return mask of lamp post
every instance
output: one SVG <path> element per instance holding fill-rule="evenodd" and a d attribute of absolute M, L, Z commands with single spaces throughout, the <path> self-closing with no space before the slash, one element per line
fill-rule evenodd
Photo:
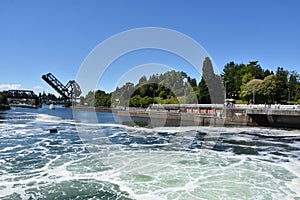
<path fill-rule="evenodd" d="M 253 86 L 253 106 L 255 103 L 255 83 Z"/>
<path fill-rule="evenodd" d="M 288 103 L 290 106 L 290 89 L 288 87 Z"/>
<path fill-rule="evenodd" d="M 155 91 L 153 87 L 153 104 L 152 102 L 153 106 L 155 102 Z"/>
<path fill-rule="evenodd" d="M 225 102 L 227 98 L 227 83 L 230 81 L 224 81 L 225 85 L 225 90 L 224 92 Z"/>
<path fill-rule="evenodd" d="M 187 80 L 186 76 L 183 80 L 184 86 L 184 104 L 186 104 L 186 86 L 187 84 Z"/>

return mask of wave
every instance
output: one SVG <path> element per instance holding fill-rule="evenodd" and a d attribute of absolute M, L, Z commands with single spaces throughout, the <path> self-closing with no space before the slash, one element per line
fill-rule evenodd
<path fill-rule="evenodd" d="M 300 198 L 300 161 L 296 159 L 290 159 L 289 162 L 287 162 L 279 163 L 279 165 L 283 167 L 292 173 L 295 174 L 296 177 L 289 182 L 286 183 L 286 186 L 290 188 L 290 189 L 296 193 L 296 194 L 289 195 L 288 194 L 287 199 L 295 199 L 296 197 Z"/>
<path fill-rule="evenodd" d="M 279 143 L 281 140 L 270 141 L 263 137 L 258 137 L 265 143 L 263 147 L 267 149 L 264 153 L 252 154 L 238 154 L 231 151 L 213 149 L 195 148 L 192 152 L 177 147 L 192 144 L 194 136 L 199 134 L 217 136 L 221 134 L 224 139 L 217 142 L 228 145 L 232 148 L 258 149 L 256 135 L 272 137 L 294 137 L 299 135 L 299 131 L 263 128 L 237 127 L 165 127 L 152 129 L 112 123 L 85 123 L 59 117 L 39 113 L 30 115 L 28 124 L 24 125 L 22 120 L 18 122 L 1 124 L 0 130 L 4 132 L 1 136 L 2 141 L 9 141 L 17 147 L 3 145 L 0 154 L 4 159 L 0 160 L 0 169 L 2 174 L 0 178 L 0 197 L 19 197 L 23 199 L 38 198 L 49 198 L 62 195 L 67 198 L 83 195 L 90 198 L 104 195 L 113 199 L 119 194 L 126 199 L 193 199 L 200 198 L 204 199 L 221 198 L 228 199 L 241 198 L 248 199 L 267 198 L 282 199 L 287 197 L 292 199 L 300 196 L 299 186 L 300 170 L 299 158 L 289 156 L 298 153 L 299 144 Z M 107 151 L 85 151 L 89 144 L 83 144 L 75 134 L 76 128 L 98 136 L 98 131 L 106 131 L 111 133 L 102 137 L 108 139 L 129 139 L 134 137 L 138 139 L 146 139 L 139 142 L 117 143 L 101 147 Z M 50 134 L 44 129 L 55 126 L 60 127 L 62 131 L 57 134 Z M 161 143 L 142 143 L 151 140 L 164 139 Z M 270 152 L 289 154 L 287 156 L 275 155 Z M 277 147 L 286 148 L 284 153 Z M 295 147 L 295 151 L 288 148 Z M 176 148 L 171 148 L 173 144 Z"/>

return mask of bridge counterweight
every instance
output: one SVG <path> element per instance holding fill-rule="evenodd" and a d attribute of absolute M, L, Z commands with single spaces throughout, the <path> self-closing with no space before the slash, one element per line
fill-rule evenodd
<path fill-rule="evenodd" d="M 80 96 L 81 92 L 80 86 L 73 80 L 69 81 L 66 85 L 63 85 L 55 76 L 50 73 L 49 73 L 42 76 L 42 79 L 46 82 L 63 97 L 65 102 L 65 106 L 69 106 L 70 105 L 70 101 L 72 101 L 72 99 Z"/>

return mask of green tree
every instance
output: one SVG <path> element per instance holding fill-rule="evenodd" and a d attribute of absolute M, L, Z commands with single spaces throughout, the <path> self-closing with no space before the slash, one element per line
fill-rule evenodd
<path fill-rule="evenodd" d="M 106 94 L 105 92 L 101 90 L 97 90 L 96 92 L 92 91 L 89 91 L 85 98 L 85 100 L 89 106 L 104 106 L 109 107 L 111 104 L 111 96 L 110 94 Z"/>
<path fill-rule="evenodd" d="M 259 79 L 254 79 L 245 84 L 245 85 L 242 90 L 240 94 L 241 98 L 249 103 L 251 99 L 252 101 L 252 103 L 265 103 L 259 98 L 263 96 L 263 92 L 262 85 L 263 81 Z M 254 100 L 256 102 L 253 102 L 253 98 Z"/>
<path fill-rule="evenodd" d="M 167 91 L 163 90 L 161 92 L 160 90 L 158 97 L 159 95 L 160 99 L 167 99 L 168 95 Z"/>
<path fill-rule="evenodd" d="M 197 86 L 197 82 L 195 78 L 192 78 L 188 76 L 187 78 L 188 82 L 192 88 L 198 87 Z"/>
<path fill-rule="evenodd" d="M 137 84 L 142 85 L 146 83 L 147 83 L 147 79 L 146 76 L 142 76 L 139 80 L 139 83 Z"/>
<path fill-rule="evenodd" d="M 249 73 L 256 79 L 263 79 L 265 76 L 265 74 L 261 67 L 258 63 L 258 61 L 250 61 L 252 62 L 248 62 L 250 63 L 246 65 L 247 66 L 243 68 L 242 71 L 243 74 Z"/>
<path fill-rule="evenodd" d="M 90 106 L 95 106 L 95 92 L 93 91 L 89 91 L 85 97 L 85 99 L 86 103 Z"/>
<path fill-rule="evenodd" d="M 290 100 L 295 101 L 297 101 L 298 97 L 298 92 L 297 90 L 299 83 L 298 81 L 300 77 L 298 73 L 295 71 L 293 71 L 289 73 L 288 90 L 289 88 L 290 94 Z"/>
<path fill-rule="evenodd" d="M 85 100 L 89 106 L 95 106 L 95 93 L 93 91 L 89 91 L 87 95 L 85 96 Z"/>
<path fill-rule="evenodd" d="M 145 98 L 144 96 L 141 100 L 141 107 L 146 108 L 151 104 L 154 103 L 154 98 L 147 96 Z"/>
<path fill-rule="evenodd" d="M 175 97 L 175 95 L 171 90 L 170 88 L 166 87 L 165 88 L 164 82 L 163 80 L 160 84 L 159 82 L 158 89 L 156 90 L 156 94 L 158 94 L 158 97 L 161 99 L 166 99 L 170 98 Z"/>
<path fill-rule="evenodd" d="M 266 103 L 274 103 L 276 94 L 277 87 L 276 86 L 276 76 L 274 75 L 270 75 L 266 77 L 265 77 L 262 84 L 262 96 L 263 96 Z"/>
<path fill-rule="evenodd" d="M 121 88 L 117 87 L 116 89 L 111 95 L 113 99 L 114 100 L 118 99 L 119 101 L 118 105 L 123 106 L 127 106 L 129 105 L 129 101 L 135 90 L 135 88 L 134 84 L 130 82 L 126 82 Z"/>
<path fill-rule="evenodd" d="M 130 98 L 129 102 L 129 106 L 134 107 L 141 107 L 142 101 L 142 97 L 139 95 L 134 95 L 134 96 Z"/>
<path fill-rule="evenodd" d="M 209 91 L 207 86 L 203 77 L 202 78 L 199 84 L 196 92 L 198 100 L 199 103 L 202 104 L 210 104 L 211 102 Z"/>
<path fill-rule="evenodd" d="M 2 104 L 3 105 L 7 105 L 8 103 L 8 101 L 5 95 L 1 92 L 0 93 L 0 106 Z"/>
<path fill-rule="evenodd" d="M 261 79 L 261 80 L 270 75 L 274 74 L 275 73 L 269 71 L 269 70 L 264 71 L 259 64 L 258 61 L 252 61 L 247 64 L 248 65 L 240 64 L 236 64 L 233 62 L 228 63 L 224 68 L 223 73 L 223 80 L 225 84 L 226 82 L 226 96 L 228 97 L 237 98 L 242 97 L 237 95 L 238 92 L 240 96 L 241 95 L 241 91 L 243 91 L 243 87 L 250 81 L 253 79 Z"/>
<path fill-rule="evenodd" d="M 276 91 L 277 89 L 276 94 L 275 101 L 276 99 L 277 103 L 283 103 L 287 101 L 288 91 L 288 84 L 287 86 L 288 78 L 288 71 L 283 69 L 282 67 L 278 67 L 276 73 Z"/>
<path fill-rule="evenodd" d="M 295 89 L 295 98 L 294 96 L 295 102 L 297 99 L 297 102 L 300 102 L 300 84 L 298 83 Z"/>
<path fill-rule="evenodd" d="M 101 90 L 97 90 L 95 93 L 95 106 L 104 106 L 109 107 L 111 104 L 111 99 L 110 94 L 106 94 L 105 92 Z"/>
<path fill-rule="evenodd" d="M 254 78 L 251 73 L 247 73 L 243 75 L 242 78 L 242 82 L 241 80 L 242 84 L 240 87 L 240 91 L 239 89 L 240 93 L 240 97 L 243 99 L 242 95 L 243 96 L 242 94 L 241 94 L 244 89 L 244 88 L 248 82 L 254 79 Z"/>
<path fill-rule="evenodd" d="M 270 75 L 274 75 L 274 72 L 273 71 L 269 71 L 268 69 L 264 71 L 264 77 L 266 77 Z"/>
<path fill-rule="evenodd" d="M 244 74 L 243 73 L 242 69 L 246 67 L 245 66 L 244 64 L 236 64 L 233 62 L 229 62 L 231 63 L 226 64 L 223 70 L 223 75 L 224 86 L 226 82 L 226 96 L 229 98 L 237 98 L 238 96 L 238 94 L 242 85 L 242 78 Z"/>

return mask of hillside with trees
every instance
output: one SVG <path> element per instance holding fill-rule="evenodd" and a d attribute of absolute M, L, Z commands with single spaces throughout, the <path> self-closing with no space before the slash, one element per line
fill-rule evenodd
<path fill-rule="evenodd" d="M 224 99 L 224 91 L 226 91 L 226 98 L 232 98 L 244 103 L 253 103 L 257 104 L 268 103 L 268 104 L 277 103 L 285 104 L 290 103 L 300 103 L 300 75 L 295 71 L 288 71 L 281 67 L 277 68 L 276 72 L 265 70 L 259 65 L 258 61 L 253 61 L 246 64 L 238 64 L 231 62 L 225 65 L 221 76 L 214 73 L 210 59 L 207 57 L 203 63 L 203 75 L 198 84 L 196 79 L 189 76 L 184 72 L 172 70 L 161 74 L 155 74 L 148 77 L 142 76 L 136 84 L 129 82 L 120 87 L 118 87 L 111 93 L 106 93 L 100 90 L 95 91 L 90 91 L 85 98 L 85 102 L 90 106 L 103 106 L 108 107 L 112 106 L 139 107 L 146 108 L 151 104 L 156 103 L 160 104 L 197 103 L 203 104 L 216 103 L 223 103 Z"/>
<path fill-rule="evenodd" d="M 228 63 L 224 68 L 222 76 L 226 87 L 226 94 L 227 98 L 240 99 L 249 103 L 281 103 L 285 104 L 290 103 L 295 103 L 300 101 L 300 75 L 295 71 L 288 71 L 281 67 L 278 67 L 275 73 L 272 71 L 267 70 L 263 70 L 257 60 L 246 65 L 244 64 L 236 64 L 233 62 Z"/>
<path fill-rule="evenodd" d="M 119 86 L 112 94 L 113 99 L 118 99 L 118 104 L 122 106 L 129 106 L 140 107 L 147 108 L 150 104 L 155 103 L 169 104 L 172 103 L 178 103 L 186 96 L 185 103 L 193 103 L 197 102 L 197 97 L 190 95 L 193 91 L 197 89 L 196 79 L 193 79 L 183 72 L 177 72 L 173 70 L 162 74 L 151 75 L 148 80 L 146 76 L 141 77 L 136 85 L 132 83 L 127 83 L 123 86 L 119 88 Z"/>

